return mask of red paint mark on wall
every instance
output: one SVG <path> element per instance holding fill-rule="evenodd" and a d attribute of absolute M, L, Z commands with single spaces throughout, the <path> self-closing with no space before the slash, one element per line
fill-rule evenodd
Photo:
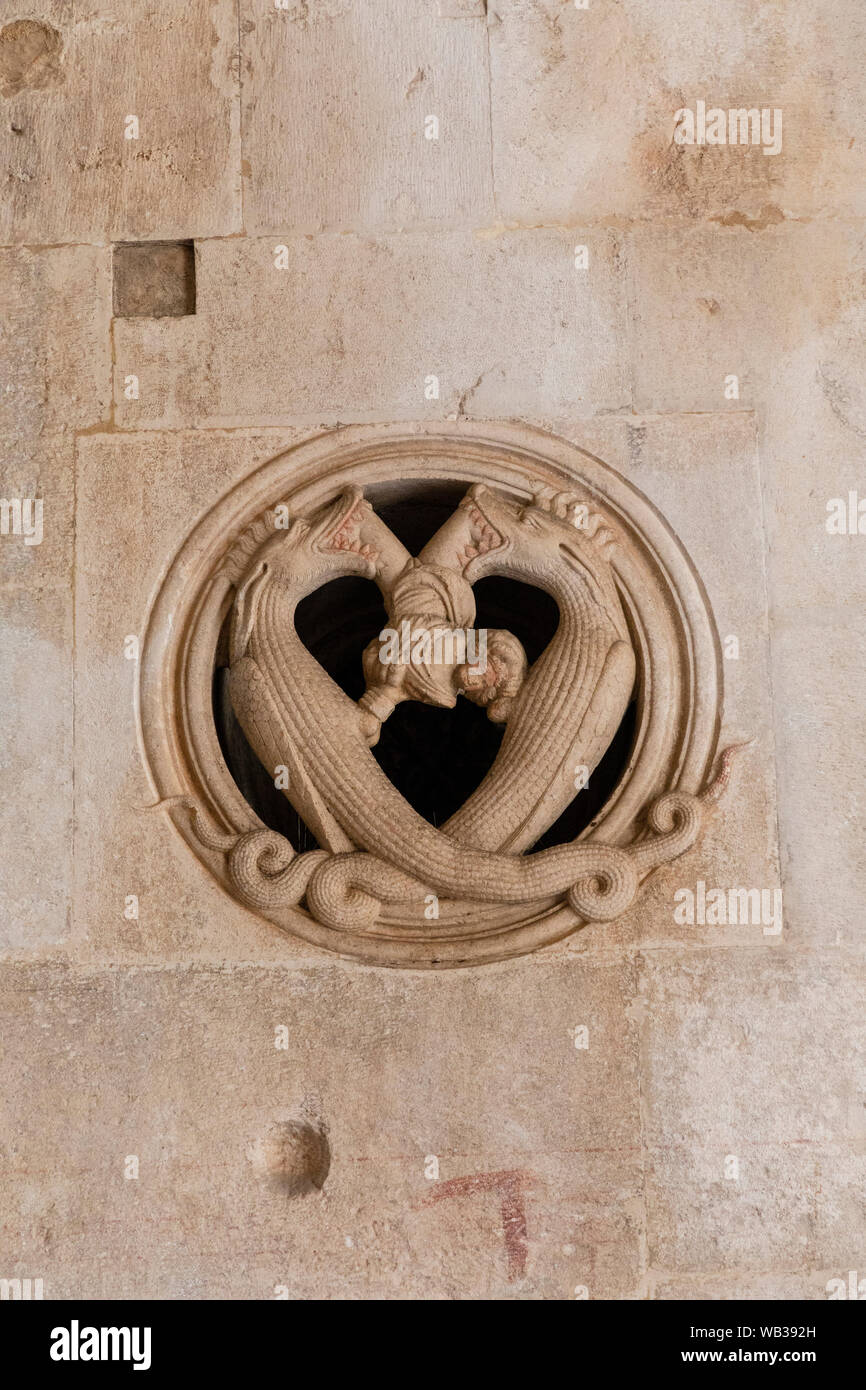
<path fill-rule="evenodd" d="M 528 1251 L 524 1190 L 533 1180 L 525 1170 L 503 1170 L 494 1172 L 483 1172 L 439 1182 L 423 1205 L 430 1205 L 440 1201 L 494 1191 L 500 1198 L 500 1214 L 507 1261 L 508 1281 L 513 1282 L 524 1276 Z"/>

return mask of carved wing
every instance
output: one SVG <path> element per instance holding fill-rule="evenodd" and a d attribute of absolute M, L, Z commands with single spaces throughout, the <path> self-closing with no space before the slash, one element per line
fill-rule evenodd
<path fill-rule="evenodd" d="M 342 829 L 314 788 L 304 768 L 302 760 L 267 682 L 256 661 L 250 657 L 243 657 L 232 666 L 229 673 L 229 693 L 236 716 L 257 756 L 265 767 L 274 775 L 274 751 L 279 750 L 278 760 L 288 768 L 289 782 L 287 794 L 293 806 L 322 846 L 335 853 L 353 850 L 355 846 Z"/>

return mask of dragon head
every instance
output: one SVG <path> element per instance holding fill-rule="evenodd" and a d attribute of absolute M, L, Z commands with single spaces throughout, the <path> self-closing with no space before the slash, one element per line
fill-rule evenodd
<path fill-rule="evenodd" d="M 563 573 L 577 576 L 587 597 L 606 612 L 625 636 L 625 625 L 610 562 L 617 539 L 604 518 L 574 493 L 537 486 L 531 499 L 524 502 L 508 497 L 484 484 L 475 484 L 469 491 L 459 506 L 462 522 L 449 539 L 465 579 L 471 584 L 488 574 L 499 573 L 545 588 L 556 597 Z"/>
<path fill-rule="evenodd" d="M 256 558 L 266 566 L 273 579 L 294 589 L 298 598 L 314 589 L 324 580 L 343 574 L 356 574 L 370 579 L 375 575 L 377 550 L 365 531 L 373 516 L 372 509 L 366 501 L 360 488 L 350 487 L 310 517 L 297 517 L 268 541 Z"/>
<path fill-rule="evenodd" d="M 238 573 L 231 639 L 232 661 L 245 651 L 261 597 L 269 586 L 276 586 L 295 604 L 329 579 L 352 574 L 372 579 L 377 575 L 381 526 L 359 487 L 350 487 L 310 517 L 290 517 L 285 505 L 259 518 L 237 544 L 232 559 Z M 404 563 L 402 554 L 396 559 Z"/>
<path fill-rule="evenodd" d="M 522 502 L 505 496 L 484 484 L 475 484 L 460 504 L 468 518 L 470 542 L 463 552 L 467 567 L 475 562 L 495 560 L 497 568 L 521 569 L 529 574 L 548 567 L 562 546 L 599 561 L 614 542 L 614 536 L 599 514 L 591 512 L 589 505 L 570 492 L 557 492 L 539 486 L 530 501 Z"/>

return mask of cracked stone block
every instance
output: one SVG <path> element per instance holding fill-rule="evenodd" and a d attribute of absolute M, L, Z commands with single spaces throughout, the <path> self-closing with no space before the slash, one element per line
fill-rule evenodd
<path fill-rule="evenodd" d="M 196 297 L 195 252 L 192 242 L 146 242 L 115 245 L 113 257 L 113 307 L 115 317 L 145 317 L 149 318 L 182 317 L 195 313 Z"/>
<path fill-rule="evenodd" d="M 550 415 L 616 409 L 628 402 L 627 367 L 620 348 L 626 334 L 625 279 L 617 234 L 609 231 L 581 235 L 556 229 L 533 233 L 500 231 L 490 235 L 413 233 L 382 240 L 351 236 L 206 242 L 199 245 L 197 315 L 182 326 L 129 319 L 115 324 L 117 421 L 124 429 L 290 422 L 479 416 Z M 575 241 L 589 243 L 590 268 L 575 269 Z M 123 383 L 130 372 L 139 378 L 139 399 L 127 400 Z"/>

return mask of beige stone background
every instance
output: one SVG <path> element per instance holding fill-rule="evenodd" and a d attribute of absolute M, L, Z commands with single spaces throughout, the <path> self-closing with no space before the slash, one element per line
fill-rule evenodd
<path fill-rule="evenodd" d="M 2 758 L 0 933 L 0 1277 L 43 1277 L 46 1297 L 294 1298 L 551 1299 L 826 1298 L 828 1279 L 866 1274 L 862 897 L 866 537 L 827 534 L 827 500 L 866 486 L 866 84 L 866 11 L 859 0 L 588 0 L 287 0 L 1 0 L 0 23 L 35 18 L 60 34 L 59 52 L 26 62 L 0 31 L 0 433 L 3 497 L 44 497 L 44 543 L 0 536 Z M 171 557 L 196 519 L 232 484 L 286 445 L 338 423 L 466 418 L 522 419 L 569 437 L 623 472 L 665 513 L 702 573 L 722 635 L 739 637 L 740 658 L 726 661 L 725 738 L 756 737 L 704 842 L 661 871 L 623 920 L 505 964 L 438 973 L 366 969 L 283 936 L 221 893 L 152 802 L 138 744 L 135 664 L 123 658 Z M 114 242 L 193 238 L 198 282 L 195 315 L 156 319 L 111 317 Z M 697 881 L 784 888 L 784 931 L 675 924 L 673 894 Z M 675 146 L 674 112 L 696 103 L 782 109 L 783 151 Z M 327 1132 L 331 1166 L 322 1190 L 295 1197 L 262 1175 L 255 1148 L 276 1121 L 311 1116 Z M 123 919 L 126 895 L 139 896 L 139 921 Z M 440 399 L 424 399 L 427 374 L 440 377 Z M 124 139 L 126 115 L 139 116 L 139 140 Z M 427 115 L 439 116 L 439 140 L 423 138 Z M 439 1158 L 439 1184 L 424 1177 L 427 1155 Z M 139 376 L 139 400 L 123 398 L 129 373 Z"/>

